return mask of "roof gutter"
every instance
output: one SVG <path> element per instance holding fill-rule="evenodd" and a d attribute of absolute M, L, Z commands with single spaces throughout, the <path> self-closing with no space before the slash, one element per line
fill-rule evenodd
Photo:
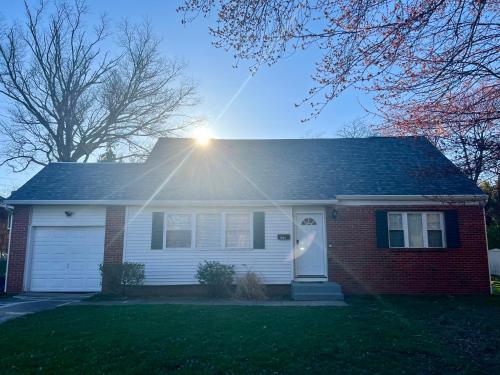
<path fill-rule="evenodd" d="M 2 201 L 4 202 L 0 202 L 0 207 L 5 209 L 8 210 L 13 210 L 14 207 L 6 203 L 5 204 L 6 200 Z"/>
<path fill-rule="evenodd" d="M 336 199 L 314 200 L 202 200 L 155 200 L 151 201 L 147 200 L 103 200 L 5 200 L 4 202 L 9 205 L 104 205 L 111 206 L 122 205 L 141 206 L 145 205 L 152 206 L 182 206 L 186 207 L 201 206 L 215 207 L 222 206 L 285 206 L 298 205 L 307 206 L 318 205 L 353 204 L 368 205 L 374 203 L 381 204 L 385 202 L 392 202 L 392 204 L 402 204 L 411 202 L 421 204 L 437 204 L 470 203 L 485 203 L 489 197 L 485 194 L 469 195 L 337 195 Z"/>
<path fill-rule="evenodd" d="M 440 206 L 447 205 L 478 205 L 482 206 L 487 203 L 488 196 L 484 194 L 479 194 L 475 195 L 341 195 L 337 196 L 338 201 L 337 205 L 354 206 L 388 205 L 395 206 L 400 206 L 415 205 L 419 206 L 426 205 L 436 205 Z"/>
<path fill-rule="evenodd" d="M 338 195 L 335 197 L 339 200 L 376 200 L 399 201 L 420 201 L 453 202 L 473 201 L 476 202 L 485 201 L 488 199 L 488 195 L 484 194 L 470 194 L 466 195 Z"/>
<path fill-rule="evenodd" d="M 152 206 L 207 206 L 211 207 L 226 206 L 279 206 L 302 205 L 330 205 L 338 203 L 337 199 L 329 199 L 325 200 L 155 200 L 151 201 L 143 200 L 8 200 L 8 204 L 13 205 L 109 205 L 124 205 L 141 206 L 145 205 Z"/>

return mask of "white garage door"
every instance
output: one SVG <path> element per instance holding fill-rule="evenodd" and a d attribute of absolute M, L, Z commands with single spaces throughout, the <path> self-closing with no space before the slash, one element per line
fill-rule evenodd
<path fill-rule="evenodd" d="M 101 279 L 99 267 L 103 260 L 104 244 L 104 227 L 33 227 L 32 246 L 33 251 L 30 288 L 31 291 L 63 291 L 68 292 L 101 291 Z"/>

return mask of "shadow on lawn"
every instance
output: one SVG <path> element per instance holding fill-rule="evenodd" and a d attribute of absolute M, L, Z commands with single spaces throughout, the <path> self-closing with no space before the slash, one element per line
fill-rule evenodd
<path fill-rule="evenodd" d="M 500 373 L 500 324 L 500 297 L 484 296 L 463 297 L 441 296 L 408 297 L 404 296 L 352 297 L 345 299 L 349 306 L 341 308 L 321 307 L 209 306 L 165 305 L 73 305 L 4 323 L 0 337 L 0 347 L 4 348 L 0 357 L 0 368 L 6 373 L 108 373 L 112 374 L 159 373 L 285 373 L 290 374 L 315 373 L 399 373 L 423 374 L 446 373 Z"/>

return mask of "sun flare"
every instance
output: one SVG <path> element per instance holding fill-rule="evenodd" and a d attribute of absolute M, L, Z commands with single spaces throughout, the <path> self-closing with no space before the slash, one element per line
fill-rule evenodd
<path fill-rule="evenodd" d="M 194 137 L 196 140 L 197 144 L 205 146 L 209 143 L 213 136 L 212 132 L 209 128 L 203 127 L 199 127 L 201 128 L 197 128 L 194 132 Z"/>

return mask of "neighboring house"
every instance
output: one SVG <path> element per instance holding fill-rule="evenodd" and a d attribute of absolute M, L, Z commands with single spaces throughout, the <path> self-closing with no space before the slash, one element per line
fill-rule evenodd
<path fill-rule="evenodd" d="M 197 265 L 207 259 L 235 265 L 238 275 L 248 270 L 257 272 L 271 289 L 287 287 L 294 281 L 311 282 L 330 281 L 340 283 L 345 293 L 489 293 L 490 289 L 483 205 L 487 197 L 447 159 L 424 138 L 375 137 L 363 139 L 230 140 L 213 140 L 203 147 L 191 139 L 159 139 L 146 163 L 54 163 L 47 166 L 11 196 L 7 202 L 14 207 L 7 285 L 8 292 L 37 291 L 100 291 L 99 263 L 136 262 L 145 264 L 145 285 L 159 288 L 195 285 Z"/>
<path fill-rule="evenodd" d="M 490 274 L 495 276 L 500 277 L 500 249 L 494 248 L 496 249 L 491 249 L 488 251 Z"/>

